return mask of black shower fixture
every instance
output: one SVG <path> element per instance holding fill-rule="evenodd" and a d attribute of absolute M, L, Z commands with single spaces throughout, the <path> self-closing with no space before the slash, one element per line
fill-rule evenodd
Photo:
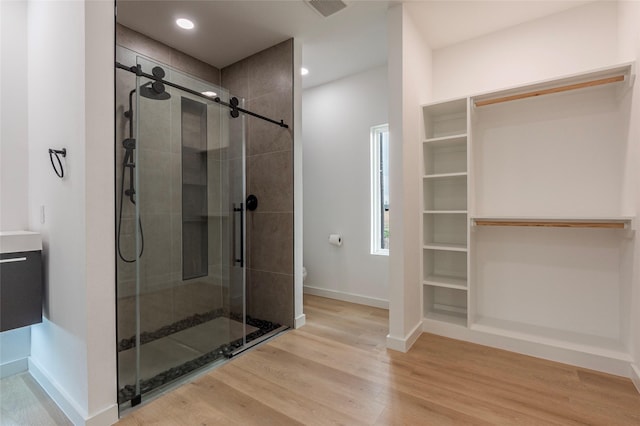
<path fill-rule="evenodd" d="M 255 211 L 257 209 L 258 205 L 258 198 L 253 194 L 251 194 L 247 197 L 246 202 L 246 206 L 247 210 L 251 211 Z"/>
<path fill-rule="evenodd" d="M 118 254 L 122 261 L 128 263 L 132 263 L 142 256 L 144 249 L 144 236 L 141 217 L 138 217 L 138 222 L 141 239 L 141 247 L 138 256 L 132 259 L 125 258 L 121 251 L 120 242 L 124 196 L 128 197 L 131 204 L 136 204 L 135 173 L 135 158 L 136 140 L 134 137 L 134 121 L 133 96 L 139 89 L 139 96 L 154 100 L 165 100 L 170 99 L 171 95 L 166 91 L 165 86 L 161 81 L 165 74 L 164 70 L 161 67 L 155 66 L 152 71 L 153 75 L 148 77 L 154 79 L 130 91 L 129 96 L 129 109 L 123 113 L 128 120 L 129 124 L 129 137 L 123 140 L 122 146 L 125 150 L 122 166 L 119 213 L 117 235 L 117 248 Z M 125 191 L 125 173 L 128 169 L 129 185 Z"/>
<path fill-rule="evenodd" d="M 142 97 L 154 100 L 165 100 L 170 99 L 171 95 L 166 91 L 164 84 L 158 81 L 148 82 L 140 87 L 140 94 Z"/>
<path fill-rule="evenodd" d="M 277 121 L 237 106 L 239 103 L 237 99 L 232 98 L 229 103 L 222 101 L 220 97 L 213 98 L 196 91 L 169 81 L 163 80 L 164 75 L 164 70 L 159 67 L 154 67 L 151 75 L 142 71 L 142 67 L 139 65 L 129 67 L 115 61 L 115 67 L 135 74 L 140 77 L 145 77 L 154 81 L 151 85 L 152 89 L 146 89 L 144 90 L 154 90 L 159 94 L 151 97 L 151 99 L 168 99 L 170 96 L 163 97 L 159 95 L 164 93 L 164 85 L 172 87 L 198 97 L 206 99 L 208 101 L 213 101 L 230 109 L 232 118 L 237 118 L 240 112 L 277 125 L 283 128 L 290 128 L 283 120 Z M 154 87 L 155 83 L 159 84 Z M 143 95 L 141 87 L 141 95 Z M 124 114 L 128 117 L 127 113 Z"/>

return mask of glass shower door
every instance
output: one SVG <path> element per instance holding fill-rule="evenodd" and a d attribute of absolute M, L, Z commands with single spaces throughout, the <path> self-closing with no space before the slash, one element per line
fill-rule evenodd
<path fill-rule="evenodd" d="M 126 213 L 120 217 L 120 223 L 131 230 L 125 234 L 133 241 L 127 258 L 118 260 L 119 403 L 137 404 L 145 394 L 152 392 L 198 369 L 224 360 L 246 343 L 246 336 L 253 330 L 245 325 L 245 240 L 244 219 L 245 177 L 244 118 L 230 118 L 228 109 L 211 100 L 160 83 L 156 80 L 138 76 L 132 89 L 132 118 L 134 138 L 127 138 L 118 175 L 122 175 L 122 200 L 118 200 Z M 139 56 L 137 62 L 144 72 L 199 93 L 208 92 L 228 103 L 229 93 L 223 89 Z M 133 279 L 126 282 L 119 279 L 128 270 Z"/>

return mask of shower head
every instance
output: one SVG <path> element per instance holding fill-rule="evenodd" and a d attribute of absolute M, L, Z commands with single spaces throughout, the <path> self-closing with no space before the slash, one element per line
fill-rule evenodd
<path fill-rule="evenodd" d="M 140 87 L 140 95 L 143 97 L 154 100 L 165 100 L 170 99 L 171 95 L 166 91 L 164 84 L 159 81 L 152 82 L 148 82 Z"/>

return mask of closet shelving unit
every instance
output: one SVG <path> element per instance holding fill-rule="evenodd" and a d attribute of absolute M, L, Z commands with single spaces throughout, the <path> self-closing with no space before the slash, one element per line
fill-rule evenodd
<path fill-rule="evenodd" d="M 422 216 L 422 277 L 424 312 L 425 317 L 458 325 L 467 326 L 468 250 L 468 221 L 467 200 L 468 170 L 467 99 L 458 99 L 450 102 L 424 106 L 423 113 L 425 128 L 425 137 L 422 144 L 423 173 L 422 180 L 423 211 Z"/>
<path fill-rule="evenodd" d="M 633 166 L 629 159 L 632 141 L 628 139 L 631 88 L 634 82 L 634 64 L 622 64 L 604 69 L 421 107 L 424 123 L 421 220 L 422 250 L 423 330 L 503 347 L 525 348 L 532 354 L 553 358 L 562 352 L 565 361 L 575 356 L 584 365 L 597 366 L 619 374 L 628 367 L 630 306 L 632 280 L 635 212 L 633 205 Z"/>

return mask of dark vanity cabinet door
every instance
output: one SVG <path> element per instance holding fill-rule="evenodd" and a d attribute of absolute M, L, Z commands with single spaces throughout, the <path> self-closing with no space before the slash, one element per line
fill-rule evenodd
<path fill-rule="evenodd" d="M 5 331 L 41 322 L 42 318 L 43 287 L 42 276 L 41 251 L 29 251 L 0 254 L 0 331 Z"/>

